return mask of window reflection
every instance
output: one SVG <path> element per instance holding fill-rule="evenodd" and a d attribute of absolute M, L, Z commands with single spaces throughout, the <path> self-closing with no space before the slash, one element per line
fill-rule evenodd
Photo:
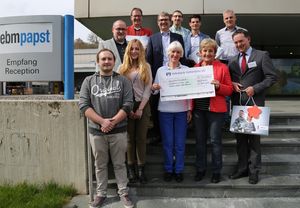
<path fill-rule="evenodd" d="M 300 59 L 272 59 L 279 79 L 277 83 L 271 87 L 268 91 L 268 95 L 300 95 Z"/>

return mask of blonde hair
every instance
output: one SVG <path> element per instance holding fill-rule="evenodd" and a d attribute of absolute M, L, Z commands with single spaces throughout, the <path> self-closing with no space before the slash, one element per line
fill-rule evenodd
<path fill-rule="evenodd" d="M 210 47 L 214 48 L 214 51 L 216 54 L 218 46 L 215 40 L 214 40 L 210 38 L 207 38 L 203 39 L 200 43 L 200 51 L 204 48 Z"/>
<path fill-rule="evenodd" d="M 150 80 L 150 75 L 148 71 L 149 65 L 150 64 L 147 64 L 145 57 L 145 50 L 141 42 L 137 39 L 132 39 L 128 44 L 126 48 L 124 56 L 123 63 L 120 67 L 120 71 L 119 69 L 120 74 L 121 74 L 127 77 L 130 71 L 133 67 L 135 64 L 138 67 L 141 80 L 146 84 L 148 84 Z M 131 58 L 130 53 L 132 46 L 132 45 L 136 43 L 138 45 L 139 51 L 139 55 L 137 61 L 137 63 Z"/>

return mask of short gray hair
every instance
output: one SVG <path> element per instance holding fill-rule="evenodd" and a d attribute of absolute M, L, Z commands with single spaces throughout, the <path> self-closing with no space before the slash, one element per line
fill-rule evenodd
<path fill-rule="evenodd" d="M 176 49 L 180 51 L 181 57 L 183 57 L 183 48 L 180 42 L 178 41 L 175 41 L 171 42 L 167 49 L 167 52 L 168 56 L 171 52 L 171 51 Z"/>
<path fill-rule="evenodd" d="M 223 17 L 224 15 L 225 14 L 230 13 L 234 15 L 235 17 L 235 12 L 234 11 L 230 9 L 226 9 L 223 13 Z"/>

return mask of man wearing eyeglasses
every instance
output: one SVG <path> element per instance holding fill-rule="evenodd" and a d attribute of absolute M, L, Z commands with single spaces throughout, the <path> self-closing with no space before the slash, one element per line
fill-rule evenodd
<path fill-rule="evenodd" d="M 184 44 L 182 36 L 178 34 L 174 33 L 170 31 L 171 21 L 170 14 L 166 12 L 162 12 L 158 15 L 157 20 L 157 22 L 160 32 L 156 33 L 151 36 L 150 37 L 147 49 L 147 60 L 148 62 L 151 66 L 152 71 L 152 75 L 155 79 L 156 72 L 158 68 L 165 65 L 168 61 L 167 48 L 171 42 L 176 41 L 176 40 L 180 42 L 184 49 Z"/>
<path fill-rule="evenodd" d="M 175 10 L 172 15 L 172 20 L 173 24 L 170 28 L 170 31 L 174 33 L 176 33 L 182 35 L 184 41 L 185 47 L 185 53 L 186 55 L 190 46 L 188 45 L 190 45 L 188 41 L 189 36 L 191 32 L 186 28 L 182 26 L 183 18 L 183 13 L 179 10 Z"/>
<path fill-rule="evenodd" d="M 142 21 L 143 13 L 141 9 L 139 8 L 133 8 L 130 13 L 132 25 L 127 27 L 127 35 L 136 36 L 151 36 L 152 34 L 152 33 L 151 29 L 142 27 Z"/>
<path fill-rule="evenodd" d="M 171 17 L 169 13 L 165 12 L 161 12 L 157 17 L 157 22 L 160 32 L 155 33 L 151 36 L 148 43 L 146 57 L 148 62 L 151 66 L 152 74 L 154 80 L 157 71 L 159 67 L 167 65 L 168 60 L 167 49 L 170 43 L 174 41 L 179 41 L 184 49 L 184 44 L 182 36 L 178 34 L 170 32 L 171 21 Z M 160 140 L 160 134 L 158 118 L 158 111 L 157 109 L 158 105 L 159 95 L 152 95 L 150 98 L 151 112 L 153 123 L 153 127 L 152 132 L 153 136 L 149 143 L 157 144 Z M 180 59 L 180 63 L 185 63 L 185 56 L 183 53 L 183 58 Z"/>
<path fill-rule="evenodd" d="M 113 71 L 117 71 L 118 67 L 122 64 L 125 51 L 127 44 L 125 37 L 126 37 L 126 32 L 127 28 L 126 23 L 122 20 L 118 20 L 113 23 L 112 30 L 113 37 L 111 39 L 104 41 L 99 42 L 99 47 L 98 49 L 100 50 L 104 48 L 110 49 L 114 54 L 116 58 L 115 61 L 115 65 L 113 69 Z"/>

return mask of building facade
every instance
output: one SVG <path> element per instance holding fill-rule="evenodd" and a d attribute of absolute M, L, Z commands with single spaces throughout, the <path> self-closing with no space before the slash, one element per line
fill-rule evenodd
<path fill-rule="evenodd" d="M 103 39 L 111 38 L 111 26 L 114 21 L 118 19 L 123 19 L 130 26 L 130 19 L 129 14 L 132 8 L 137 7 L 143 9 L 143 26 L 152 28 L 154 32 L 158 31 L 156 20 L 156 16 L 162 11 L 166 11 L 170 13 L 178 9 L 184 13 L 184 22 L 183 26 L 188 28 L 188 16 L 192 14 L 200 14 L 202 17 L 202 22 L 201 31 L 214 38 L 217 30 L 224 27 L 222 15 L 223 11 L 227 9 L 233 9 L 237 16 L 237 24 L 243 28 L 247 28 L 250 33 L 252 38 L 251 45 L 257 49 L 267 50 L 270 54 L 280 78 L 280 81 L 269 90 L 269 95 L 280 96 L 295 96 L 300 95 L 300 38 L 298 37 L 297 28 L 300 21 L 300 1 L 296 0 L 289 0 L 285 1 L 277 0 L 266 0 L 262 1 L 258 0 L 249 1 L 231 0 L 222 1 L 216 0 L 191 0 L 187 1 L 171 0 L 154 0 L 150 1 L 146 0 L 125 0 L 121 1 L 117 0 L 106 1 L 102 0 L 75 0 L 75 18 Z"/>

